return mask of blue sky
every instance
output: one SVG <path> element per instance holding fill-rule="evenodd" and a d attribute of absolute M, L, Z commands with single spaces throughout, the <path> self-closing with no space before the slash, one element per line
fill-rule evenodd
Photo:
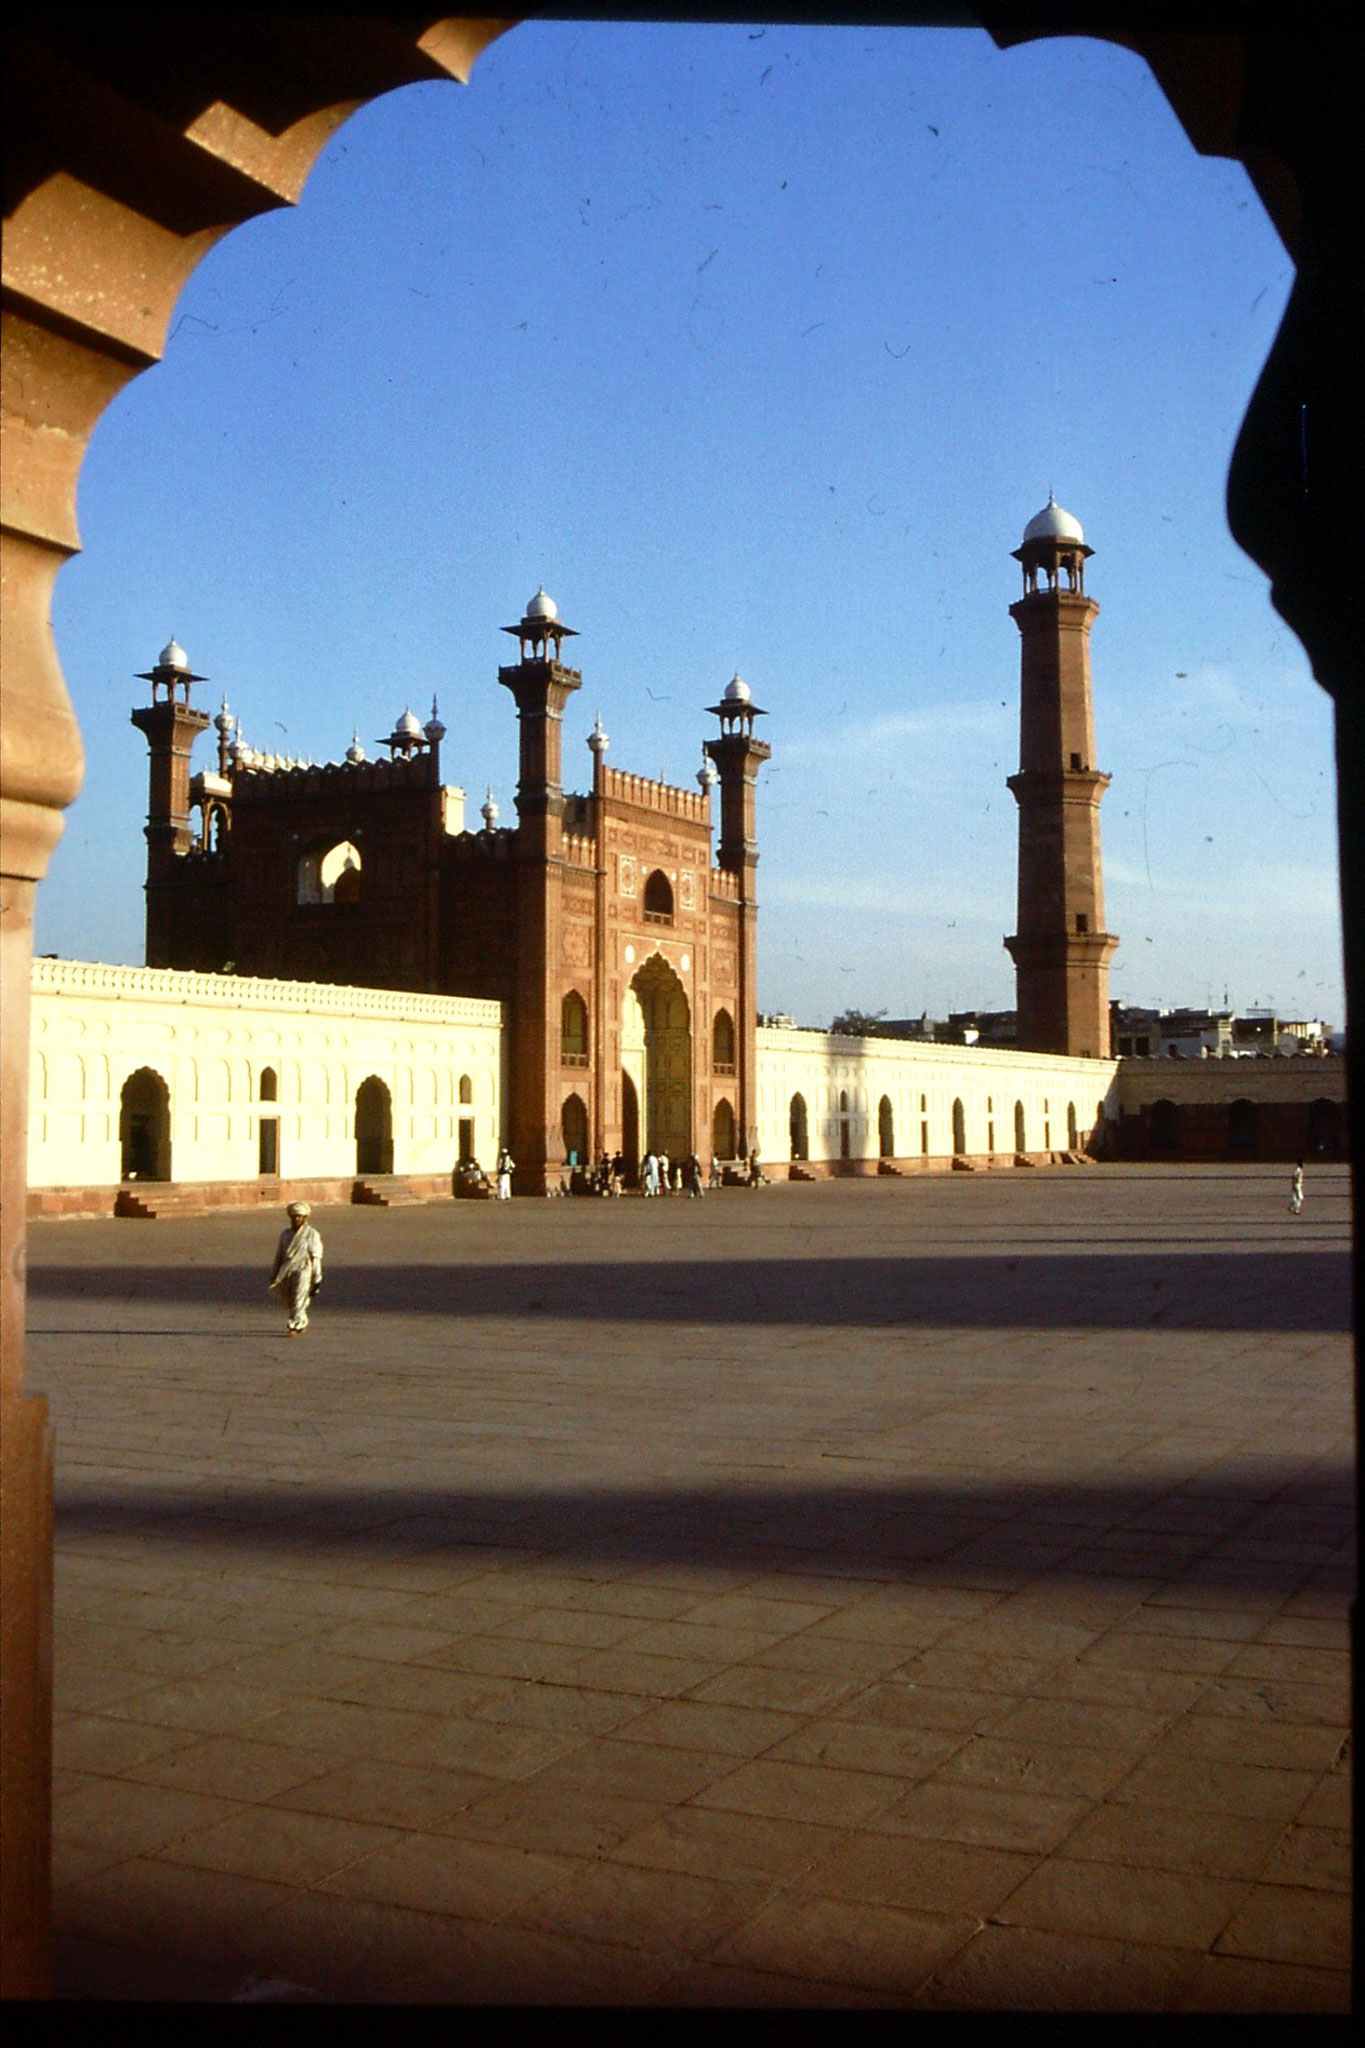
<path fill-rule="evenodd" d="M 127 715 L 146 689 L 132 680 L 173 633 L 259 746 L 327 760 L 440 697 L 446 777 L 514 812 L 516 717 L 495 679 L 506 625 L 542 581 L 573 626 L 585 685 L 566 722 L 566 785 L 588 785 L 587 731 L 600 707 L 616 764 L 690 783 L 717 695 L 737 668 L 765 707 L 773 757 L 760 786 L 760 1005 L 819 1024 L 848 1004 L 898 1015 L 1012 1005 L 1016 810 L 1003 781 L 1017 764 L 1019 571 L 1009 554 L 1051 487 L 1091 542 L 1097 754 L 1114 779 L 1102 809 L 1113 992 L 1129 1002 L 1261 1002 L 1342 1021 L 1330 707 L 1223 516 L 1227 455 L 1292 285 L 1292 268 L 1240 165 L 1196 156 L 1141 61 L 1111 44 L 1061 38 L 1000 52 L 983 32 L 530 22 L 485 51 L 469 83 L 412 87 L 361 110 L 325 150 L 298 205 L 244 225 L 208 255 L 181 297 L 164 362 L 130 385 L 97 428 L 80 484 L 83 553 L 57 579 L 54 630 L 88 745 L 87 780 L 39 901 L 38 950 L 140 961 L 146 752 Z"/>

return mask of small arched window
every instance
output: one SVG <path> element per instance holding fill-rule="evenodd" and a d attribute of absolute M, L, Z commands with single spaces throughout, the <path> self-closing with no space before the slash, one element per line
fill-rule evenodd
<path fill-rule="evenodd" d="M 266 1066 L 261 1073 L 259 1083 L 259 1099 L 264 1102 L 275 1102 L 278 1098 L 278 1080 L 276 1070 Z"/>
<path fill-rule="evenodd" d="M 890 1098 L 884 1095 L 880 1100 L 878 1113 L 879 1125 L 879 1150 L 881 1159 L 889 1159 L 895 1157 L 894 1124 L 894 1115 Z"/>
<path fill-rule="evenodd" d="M 588 1015 L 585 1002 L 577 991 L 570 991 L 563 999 L 561 1007 L 561 1046 L 562 1062 L 565 1066 L 586 1067 L 588 1063 Z"/>
<path fill-rule="evenodd" d="M 668 878 L 661 870 L 656 869 L 648 877 L 645 884 L 643 899 L 644 921 L 659 924 L 672 924 L 674 916 L 674 901 L 673 890 Z"/>
<path fill-rule="evenodd" d="M 803 1095 L 797 1092 L 791 1099 L 789 1110 L 789 1123 L 791 1158 L 795 1160 L 805 1160 L 808 1156 L 808 1118 L 807 1105 Z"/>
<path fill-rule="evenodd" d="M 716 1015 L 713 1028 L 713 1070 L 719 1074 L 734 1075 L 736 1066 L 735 1033 L 734 1022 L 729 1012 L 722 1008 Z"/>
<path fill-rule="evenodd" d="M 298 868 L 296 897 L 299 905 L 354 904 L 360 900 L 361 856 L 352 842 L 346 840 L 327 848 L 315 848 L 301 857 Z"/>
<path fill-rule="evenodd" d="M 719 1160 L 730 1160 L 736 1158 L 736 1125 L 733 1107 L 728 1100 L 723 1100 L 716 1106 L 713 1117 L 712 1135 L 713 1153 Z"/>
<path fill-rule="evenodd" d="M 458 1100 L 461 1105 L 472 1105 L 473 1097 L 472 1081 L 469 1075 L 462 1075 L 459 1080 L 458 1087 Z"/>
<path fill-rule="evenodd" d="M 1079 1141 L 1077 1112 L 1074 1102 L 1069 1102 L 1067 1106 L 1067 1124 L 1068 1146 L 1073 1151 L 1077 1149 Z"/>
<path fill-rule="evenodd" d="M 956 1156 L 963 1156 L 966 1152 L 965 1114 L 963 1102 L 959 1099 L 955 1099 L 952 1106 L 952 1121 L 953 1151 Z"/>
<path fill-rule="evenodd" d="M 1016 1101 L 1014 1108 L 1014 1146 L 1016 1154 L 1023 1154 L 1027 1152 L 1025 1111 L 1021 1101 Z"/>

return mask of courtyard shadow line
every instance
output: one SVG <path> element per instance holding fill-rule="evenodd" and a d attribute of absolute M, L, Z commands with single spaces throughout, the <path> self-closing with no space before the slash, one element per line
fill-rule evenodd
<path fill-rule="evenodd" d="M 732 1470 L 711 1485 L 502 1488 L 228 1484 L 203 1501 L 187 1500 L 183 1485 L 95 1489 L 57 1504 L 58 1537 L 127 1535 L 201 1544 L 218 1558 L 276 1548 L 275 1570 L 289 1574 L 281 1543 L 312 1561 L 335 1558 L 337 1579 L 363 1564 L 450 1552 L 452 1565 L 496 1568 L 541 1555 L 619 1574 L 679 1565 L 815 1574 L 972 1587 L 1035 1583 L 1041 1573 L 1057 1578 L 1178 1581 L 1292 1593 L 1315 1582 L 1352 1527 L 1353 1476 L 1349 1464 L 1314 1469 L 1311 1490 L 1304 1487 L 1301 1464 L 1254 1461 L 1204 1480 L 986 1482 L 855 1477 L 785 1483 L 755 1461 L 755 1485 L 744 1486 Z M 1290 1523 L 1267 1553 L 1265 1534 L 1287 1489 Z M 866 1470 L 871 1460 L 830 1460 Z"/>
<path fill-rule="evenodd" d="M 1124 1253 L 697 1260 L 332 1265 L 320 1304 L 322 1311 L 477 1318 L 535 1316 L 710 1325 L 1125 1330 L 1348 1332 L 1352 1328 L 1350 1254 L 1346 1247 L 1330 1252 L 1193 1251 L 1175 1256 Z M 33 1300 L 106 1301 L 142 1311 L 152 1303 L 261 1307 L 266 1269 L 257 1266 L 151 1264 L 144 1266 L 34 1266 L 27 1287 Z"/>

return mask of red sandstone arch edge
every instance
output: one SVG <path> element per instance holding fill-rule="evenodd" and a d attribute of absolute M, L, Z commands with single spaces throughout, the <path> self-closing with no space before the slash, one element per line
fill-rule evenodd
<path fill-rule="evenodd" d="M 235 224 L 297 199 L 319 150 L 358 105 L 410 81 L 467 77 L 474 60 L 514 19 L 206 14 L 168 33 L 166 16 L 38 17 L 7 33 L 12 98 L 7 122 L 2 530 L 4 672 L 0 685 L 0 1213 L 0 1448 L 0 1611 L 3 1615 L 3 1730 L 0 1996 L 44 1998 L 50 1990 L 50 1874 L 52 1446 L 43 1399 L 23 1389 L 25 1150 L 33 898 L 82 775 L 81 740 L 51 636 L 50 599 L 56 572 L 78 547 L 74 495 L 85 446 L 105 407 L 130 379 L 159 358 L 179 291 L 202 255 Z M 1229 507 L 1235 535 L 1272 578 L 1274 603 L 1307 647 L 1319 680 L 1339 698 L 1348 991 L 1361 985 L 1365 903 L 1355 882 L 1362 731 L 1352 522 L 1335 516 L 1358 462 L 1359 391 L 1345 381 L 1345 335 L 1354 333 L 1345 149 L 1355 126 L 1346 80 L 1354 71 L 1331 36 L 1125 31 L 1021 8 L 985 5 L 975 15 L 1002 46 L 1050 33 L 1098 33 L 1144 56 L 1197 150 L 1242 160 L 1300 271 L 1288 314 L 1252 400 L 1233 462 Z M 1338 426 L 1315 443 L 1314 490 L 1304 489 L 1299 442 L 1309 412 Z M 942 11 L 905 8 L 875 17 L 942 22 Z M 1362 1099 L 1362 1054 L 1352 1038 L 1353 1100 Z"/>

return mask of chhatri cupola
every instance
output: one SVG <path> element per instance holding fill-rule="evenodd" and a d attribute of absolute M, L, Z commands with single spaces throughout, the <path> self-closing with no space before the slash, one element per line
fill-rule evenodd
<path fill-rule="evenodd" d="M 726 687 L 719 703 L 706 708 L 720 720 L 722 735 L 740 734 L 752 739 L 755 718 L 767 715 L 754 701 L 749 686 L 737 672 Z"/>
<path fill-rule="evenodd" d="M 159 702 L 164 691 L 166 701 L 171 701 L 178 688 L 185 703 L 189 702 L 191 684 L 209 680 L 191 671 L 185 651 L 172 636 L 161 652 L 157 661 L 148 672 L 139 672 L 137 679 L 150 681 L 153 686 L 153 702 Z"/>
<path fill-rule="evenodd" d="M 557 604 L 540 586 L 527 605 L 523 617 L 517 624 L 501 629 L 519 641 L 522 663 L 532 660 L 553 660 L 559 664 L 562 656 L 562 643 L 565 638 L 578 637 L 577 631 L 559 620 Z"/>
<path fill-rule="evenodd" d="M 1064 577 L 1066 588 L 1079 594 L 1084 594 L 1084 561 L 1094 552 L 1085 543 L 1083 530 L 1079 521 L 1058 504 L 1050 491 L 1047 505 L 1026 524 L 1020 548 L 1012 556 L 1022 564 L 1025 594 L 1038 590 L 1040 573 L 1048 589 L 1059 588 Z"/>

